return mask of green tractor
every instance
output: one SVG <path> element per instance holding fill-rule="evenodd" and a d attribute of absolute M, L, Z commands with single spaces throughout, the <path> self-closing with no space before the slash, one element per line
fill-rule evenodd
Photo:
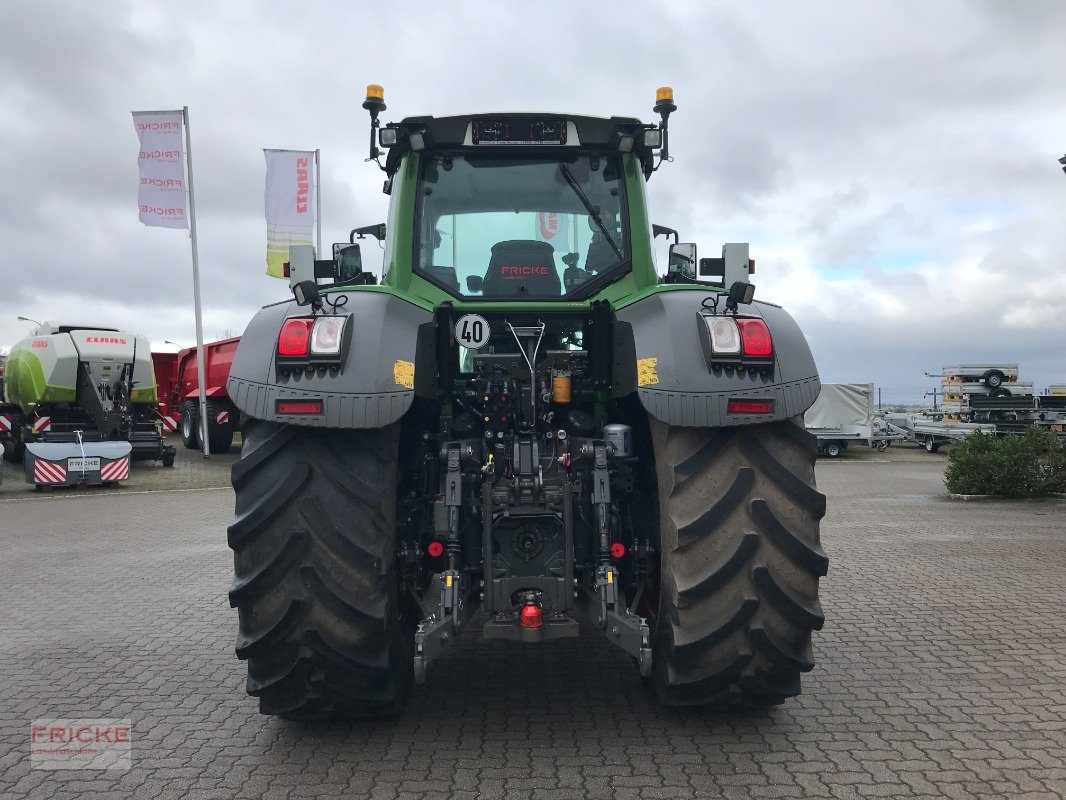
<path fill-rule="evenodd" d="M 325 260 L 305 246 L 290 249 L 289 278 L 295 301 L 266 306 L 250 322 L 234 359 L 227 389 L 244 418 L 242 456 L 232 469 L 237 515 L 227 531 L 236 566 L 229 599 L 239 612 L 237 655 L 248 662 L 247 688 L 264 713 L 299 719 L 396 714 L 411 684 L 425 682 L 437 657 L 456 645 L 463 626 L 478 624 L 484 637 L 533 644 L 578 636 L 581 617 L 632 657 L 660 700 L 667 705 L 775 705 L 800 692 L 800 674 L 813 668 L 811 634 L 824 624 L 817 587 L 829 564 L 818 537 L 826 499 L 815 488 L 816 439 L 803 429 L 802 416 L 820 392 L 817 369 L 800 328 L 779 305 L 754 301 L 747 244 L 727 244 L 719 257 L 697 259 L 696 247 L 649 219 L 644 184 L 669 157 L 668 120 L 676 105 L 666 87 L 657 94 L 658 123 L 562 114 L 484 114 L 438 118 L 423 116 L 381 126 L 383 91 L 371 85 L 365 105 L 371 114 L 370 155 L 384 171 L 391 202 L 387 224 L 359 228 Z M 362 270 L 357 234 L 384 241 L 383 279 Z M 655 271 L 652 240 L 659 234 L 674 238 L 665 275 Z"/>

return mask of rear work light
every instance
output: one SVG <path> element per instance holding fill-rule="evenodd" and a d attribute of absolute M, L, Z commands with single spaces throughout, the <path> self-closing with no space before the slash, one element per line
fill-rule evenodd
<path fill-rule="evenodd" d="M 279 415 L 322 415 L 324 406 L 323 400 L 276 400 L 276 413 Z"/>
<path fill-rule="evenodd" d="M 772 400 L 752 400 L 730 399 L 728 405 L 728 413 L 733 414 L 772 414 L 774 405 Z"/>
<path fill-rule="evenodd" d="M 309 352 L 309 342 L 314 320 L 310 318 L 293 318 L 285 321 L 279 334 L 278 343 L 278 355 L 285 358 L 306 357 Z"/>

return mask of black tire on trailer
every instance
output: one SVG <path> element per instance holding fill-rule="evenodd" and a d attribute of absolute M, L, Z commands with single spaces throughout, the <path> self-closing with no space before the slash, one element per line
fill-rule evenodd
<path fill-rule="evenodd" d="M 816 490 L 814 468 L 817 439 L 793 421 L 719 429 L 678 428 L 651 420 L 659 490 L 660 522 L 660 608 L 654 623 L 653 685 L 661 702 L 668 705 L 775 705 L 800 693 L 800 674 L 813 668 L 811 632 L 822 627 L 824 619 L 818 600 L 818 579 L 828 571 L 828 558 L 819 545 L 819 521 L 825 513 L 825 497 Z"/>
<path fill-rule="evenodd" d="M 1005 379 L 1004 373 L 999 370 L 988 370 L 983 376 L 982 381 L 991 389 L 999 388 Z"/>
<path fill-rule="evenodd" d="M 938 453 L 940 445 L 932 436 L 928 436 L 925 441 L 924 446 L 927 452 L 932 453 Z"/>
<path fill-rule="evenodd" d="M 232 445 L 234 434 L 236 415 L 236 411 L 228 401 L 208 400 L 206 405 L 209 443 L 211 453 L 228 453 Z M 229 415 L 226 422 L 220 423 L 217 419 L 222 412 Z"/>
<path fill-rule="evenodd" d="M 414 630 L 418 619 L 406 594 L 401 595 L 396 569 L 396 506 L 398 425 L 372 430 L 321 430 L 246 419 L 241 457 L 231 470 L 236 497 L 236 518 L 228 530 L 229 545 L 234 551 L 235 577 L 228 597 L 240 614 L 236 654 L 248 663 L 247 692 L 259 699 L 260 712 L 297 720 L 387 716 L 398 713 L 413 678 Z"/>
<path fill-rule="evenodd" d="M 181 414 L 180 431 L 183 444 L 186 449 L 193 450 L 201 450 L 198 404 L 191 400 L 186 400 L 181 407 Z"/>
<path fill-rule="evenodd" d="M 824 448 L 825 453 L 828 457 L 835 458 L 839 457 L 842 452 L 842 448 L 839 442 L 831 441 L 826 444 Z"/>
<path fill-rule="evenodd" d="M 993 397 L 1009 397 L 1013 394 L 1006 388 L 1001 387 L 991 391 L 990 396 Z"/>
<path fill-rule="evenodd" d="M 4 458 L 11 463 L 20 464 L 24 462 L 26 447 L 24 437 L 26 429 L 25 420 L 20 416 L 16 416 L 13 420 L 10 442 L 10 446 L 4 448 Z"/>

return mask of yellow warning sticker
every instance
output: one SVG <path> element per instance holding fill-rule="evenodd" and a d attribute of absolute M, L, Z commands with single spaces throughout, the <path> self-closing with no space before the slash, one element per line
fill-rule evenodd
<path fill-rule="evenodd" d="M 414 363 L 409 361 L 401 360 L 394 361 L 394 382 L 408 389 L 414 389 Z"/>
<path fill-rule="evenodd" d="M 613 570 L 608 570 L 606 574 L 607 583 L 609 584 L 613 583 Z"/>
<path fill-rule="evenodd" d="M 637 378 L 638 386 L 648 386 L 660 383 L 657 373 L 657 363 L 658 359 L 655 357 L 637 359 Z"/>
<path fill-rule="evenodd" d="M 446 577 L 446 587 L 450 589 L 453 585 L 453 575 L 451 574 L 447 574 Z"/>

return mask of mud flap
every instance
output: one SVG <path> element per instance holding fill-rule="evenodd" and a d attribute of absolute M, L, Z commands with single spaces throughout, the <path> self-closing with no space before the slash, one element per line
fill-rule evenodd
<path fill-rule="evenodd" d="M 129 476 L 132 447 L 129 442 L 75 442 L 71 443 L 27 443 L 24 464 L 26 482 L 37 487 L 113 483 L 126 480 Z"/>

